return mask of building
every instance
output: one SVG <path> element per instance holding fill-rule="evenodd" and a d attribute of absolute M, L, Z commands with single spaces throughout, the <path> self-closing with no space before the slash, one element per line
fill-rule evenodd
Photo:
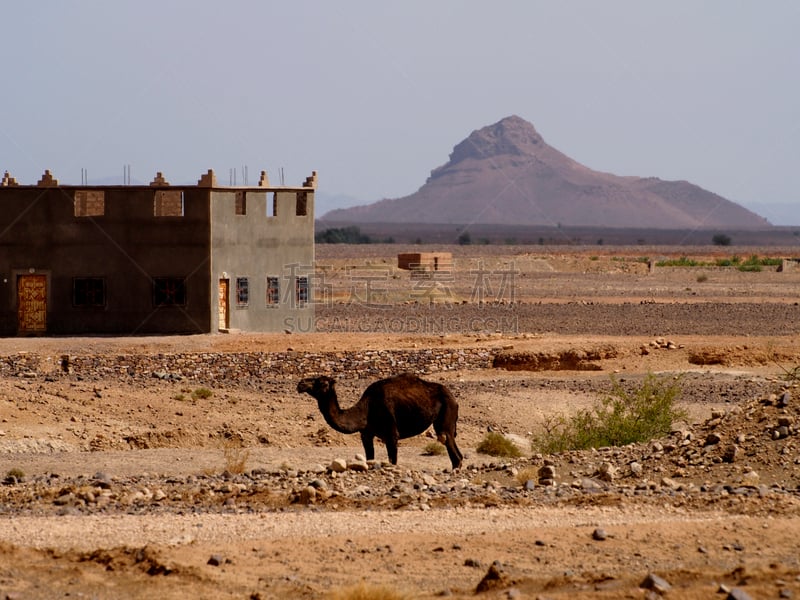
<path fill-rule="evenodd" d="M 47 170 L 36 185 L 20 185 L 7 171 L 0 184 L 0 326 L 1 336 L 100 334 L 125 335 L 202 333 L 232 330 L 264 332 L 313 330 L 314 308 L 311 301 L 314 252 L 314 198 L 317 182 L 315 172 L 299 187 L 271 187 L 264 171 L 257 186 L 219 186 L 211 169 L 196 184 L 171 186 L 159 172 L 150 185 L 88 186 L 61 185 Z"/>

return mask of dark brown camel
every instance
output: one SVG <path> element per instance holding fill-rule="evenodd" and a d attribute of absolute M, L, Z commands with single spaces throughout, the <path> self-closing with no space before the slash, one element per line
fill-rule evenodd
<path fill-rule="evenodd" d="M 377 381 L 368 386 L 357 403 L 342 411 L 337 398 L 334 378 L 323 376 L 303 379 L 297 384 L 298 393 L 307 393 L 317 400 L 319 409 L 328 424 L 337 431 L 347 434 L 359 432 L 367 459 L 374 459 L 374 438 L 377 437 L 386 444 L 389 459 L 392 464 L 397 464 L 398 440 L 422 434 L 432 423 L 438 440 L 446 446 L 454 470 L 461 466 L 463 457 L 455 442 L 458 413 L 458 403 L 447 388 L 440 384 L 423 380 L 413 374 L 402 374 Z"/>

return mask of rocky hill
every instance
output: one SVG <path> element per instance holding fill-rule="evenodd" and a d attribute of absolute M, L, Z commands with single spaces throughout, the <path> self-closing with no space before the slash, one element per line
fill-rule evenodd
<path fill-rule="evenodd" d="M 433 170 L 425 184 L 415 193 L 402 198 L 387 199 L 368 205 L 330 211 L 321 218 L 326 222 L 371 223 L 382 222 L 567 226 L 675 229 L 764 229 L 772 227 L 767 220 L 735 203 L 686 181 L 666 181 L 656 178 L 626 177 L 595 171 L 575 161 L 547 144 L 532 124 L 517 116 L 511 116 L 474 132 L 455 146 L 447 163 Z"/>

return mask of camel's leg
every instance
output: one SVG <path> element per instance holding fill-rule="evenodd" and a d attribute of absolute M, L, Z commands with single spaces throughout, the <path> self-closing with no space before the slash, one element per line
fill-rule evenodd
<path fill-rule="evenodd" d="M 441 432 L 437 432 L 437 440 L 445 446 L 451 461 L 453 469 L 459 469 L 463 461 L 463 457 L 455 442 L 455 436 Z"/>
<path fill-rule="evenodd" d="M 453 469 L 460 468 L 463 461 L 463 456 L 457 446 L 455 441 L 458 415 L 458 406 L 456 405 L 442 411 L 437 419 L 434 423 L 434 429 L 437 435 L 437 440 L 445 446 L 449 455 Z"/>
<path fill-rule="evenodd" d="M 361 431 L 361 436 L 362 444 L 364 448 L 365 454 L 367 460 L 374 460 L 374 435 L 365 431 Z"/>
<path fill-rule="evenodd" d="M 399 433 L 395 427 L 383 441 L 385 442 L 387 450 L 388 457 L 391 464 L 397 465 L 398 453 Z"/>

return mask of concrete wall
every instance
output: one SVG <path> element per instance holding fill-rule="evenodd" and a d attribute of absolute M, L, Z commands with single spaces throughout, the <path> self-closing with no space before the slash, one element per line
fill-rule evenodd
<path fill-rule="evenodd" d="M 307 188 L 272 188 L 264 190 L 246 188 L 241 190 L 231 189 L 215 189 L 212 193 L 211 264 L 212 286 L 217 287 L 220 279 L 229 280 L 228 327 L 233 330 L 260 331 L 314 331 L 314 307 L 312 301 L 300 306 L 295 302 L 295 278 L 306 277 L 309 283 L 309 300 L 313 297 L 314 230 L 314 190 Z M 276 305 L 267 305 L 267 276 L 277 277 L 280 285 L 280 302 Z M 248 304 L 237 305 L 236 288 L 237 278 L 247 278 L 249 291 Z M 245 214 L 236 214 L 236 191 L 245 194 Z M 212 311 L 212 330 L 223 329 L 225 324 L 220 323 L 219 311 Z M 297 215 L 298 199 L 305 197 L 305 215 Z"/>
<path fill-rule="evenodd" d="M 190 333 L 210 331 L 210 274 L 208 260 L 210 250 L 209 221 L 209 190 L 196 188 L 169 188 L 184 193 L 184 217 L 154 217 L 154 187 L 103 187 L 105 211 L 101 216 L 75 216 L 74 192 L 88 188 L 69 186 L 47 187 L 0 187 L 0 335 L 16 335 L 18 330 L 16 278 L 27 273 L 44 274 L 47 279 L 47 334 L 104 333 L 125 335 L 151 333 Z M 154 307 L 152 276 L 186 277 L 186 306 Z M 73 307 L 73 277 L 102 277 L 106 284 L 106 305 L 102 307 Z"/>

